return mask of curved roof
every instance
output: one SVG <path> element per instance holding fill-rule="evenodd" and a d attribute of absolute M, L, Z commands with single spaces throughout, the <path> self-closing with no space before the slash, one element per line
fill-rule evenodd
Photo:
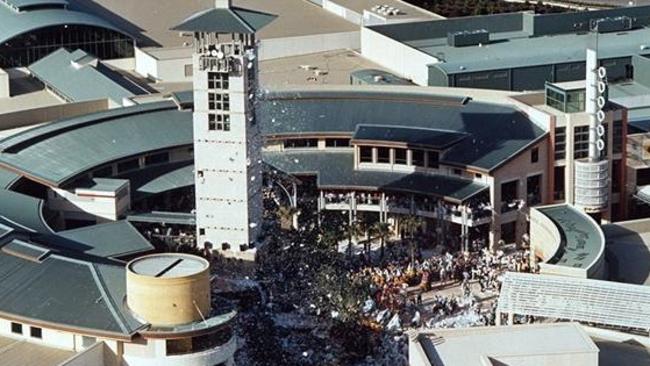
<path fill-rule="evenodd" d="M 528 119 L 524 114 L 513 107 L 473 101 L 466 98 L 436 95 L 418 88 L 394 86 L 387 91 L 384 87 L 343 87 L 284 91 L 267 93 L 259 105 L 258 112 L 262 133 L 271 137 L 306 134 L 353 134 L 359 125 L 389 126 L 395 129 L 402 127 L 450 131 L 468 136 L 449 148 L 441 158 L 441 162 L 456 165 L 467 166 L 489 171 L 498 167 L 506 161 L 544 137 L 546 132 Z"/>
<path fill-rule="evenodd" d="M 43 201 L 39 199 L 19 193 L 3 189 L 0 189 L 0 216 L 8 220 L 17 225 L 35 232 L 47 234 L 54 232 L 46 223 L 43 211 Z"/>
<path fill-rule="evenodd" d="M 0 141 L 0 164 L 8 167 L 32 179 L 54 186 L 59 186 L 85 172 L 109 162 L 148 152 L 192 144 L 192 113 L 178 110 L 173 102 L 167 101 L 131 107 L 115 109 L 51 123 L 44 126 L 35 128 Z"/>
<path fill-rule="evenodd" d="M 600 227 L 591 217 L 570 205 L 563 204 L 561 205 L 533 208 L 549 218 L 554 225 L 559 234 L 561 241 L 558 250 L 553 257 L 549 259 L 548 264 L 584 270 L 591 277 L 597 275 L 601 269 L 599 268 L 604 259 L 605 243 L 604 233 Z"/>
<path fill-rule="evenodd" d="M 0 6 L 0 43 L 6 42 L 22 34 L 47 27 L 69 25 L 73 24 L 98 27 L 108 29 L 132 37 L 108 22 L 96 16 L 82 12 L 63 9 L 48 9 L 19 12 L 15 12 L 4 6 Z"/>
<path fill-rule="evenodd" d="M 60 250 L 47 244 L 56 234 L 42 235 L 28 232 L 17 226 L 0 222 L 0 275 L 2 282 L 0 289 L 0 315 L 30 324 L 60 329 L 68 329 L 77 332 L 81 329 L 84 333 L 119 339 L 128 339 L 138 330 L 145 326 L 130 315 L 122 305 L 125 294 L 125 272 L 123 263 L 77 252 Z"/>
<path fill-rule="evenodd" d="M 291 174 L 316 174 L 319 188 L 342 189 L 381 190 L 431 195 L 448 199 L 452 201 L 461 202 L 485 190 L 489 186 L 479 183 L 448 176 L 417 173 L 405 173 L 378 171 L 354 170 L 354 155 L 353 151 L 345 152 L 268 152 L 263 154 L 264 162 L 283 172 Z"/>

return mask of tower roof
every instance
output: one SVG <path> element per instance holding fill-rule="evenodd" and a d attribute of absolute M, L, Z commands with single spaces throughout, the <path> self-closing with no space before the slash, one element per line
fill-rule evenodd
<path fill-rule="evenodd" d="M 213 8 L 202 11 L 195 14 L 186 19 L 180 24 L 172 28 L 171 30 L 201 32 L 228 33 L 235 33 L 250 34 L 255 33 L 273 21 L 278 16 L 252 10 L 234 7 L 228 8 Z"/>

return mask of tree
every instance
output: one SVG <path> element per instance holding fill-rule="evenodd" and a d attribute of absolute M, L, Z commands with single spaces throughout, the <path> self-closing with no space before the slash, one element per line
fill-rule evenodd
<path fill-rule="evenodd" d="M 353 253 L 352 248 L 353 240 L 360 236 L 364 234 L 363 226 L 361 222 L 354 220 L 354 221 L 347 223 L 345 227 L 345 233 L 347 234 L 348 244 L 348 256 L 351 257 Z"/>
<path fill-rule="evenodd" d="M 391 228 L 390 224 L 382 222 L 376 222 L 369 230 L 371 238 L 374 237 L 380 239 L 380 257 L 383 261 L 384 255 L 385 246 L 386 240 L 390 238 L 391 234 Z"/>
<path fill-rule="evenodd" d="M 411 262 L 414 262 L 415 252 L 415 246 L 416 242 L 414 233 L 418 230 L 424 225 L 424 221 L 421 217 L 413 215 L 408 215 L 401 220 L 400 223 L 407 235 L 408 240 L 410 245 L 410 250 Z"/>

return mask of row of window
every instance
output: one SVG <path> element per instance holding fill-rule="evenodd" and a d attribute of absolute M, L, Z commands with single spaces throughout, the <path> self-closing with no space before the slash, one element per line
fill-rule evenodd
<path fill-rule="evenodd" d="M 133 170 L 140 169 L 140 163 L 139 158 L 128 159 L 117 164 L 117 173 L 114 173 L 113 169 L 113 165 L 108 165 L 98 169 L 93 172 L 93 177 L 103 178 L 121 174 Z M 144 161 L 144 166 L 147 167 L 149 166 L 167 163 L 170 161 L 170 156 L 169 152 L 162 152 L 145 156 Z"/>
<path fill-rule="evenodd" d="M 574 159 L 580 159 L 588 156 L 589 146 L 589 126 L 576 126 L 574 129 Z M 566 127 L 555 127 L 555 160 L 561 160 L 566 158 Z M 613 142 L 612 151 L 614 154 L 621 153 L 623 149 L 623 127 L 621 121 L 615 121 L 613 126 L 612 137 Z M 605 147 L 601 155 L 606 157 L 608 148 L 607 147 L 609 128 L 608 124 L 603 124 L 605 131 L 603 139 L 605 143 Z"/>
<path fill-rule="evenodd" d="M 284 141 L 284 149 L 289 149 L 318 148 L 318 138 L 310 138 L 308 139 L 292 139 Z M 334 148 L 351 147 L 350 139 L 340 138 L 334 138 L 330 139 L 325 139 L 325 146 L 329 148 Z"/>
<path fill-rule="evenodd" d="M 361 163 L 377 163 L 403 165 L 409 165 L 408 158 L 407 149 L 380 147 L 361 146 L 359 149 L 359 158 Z M 433 168 L 437 169 L 439 166 L 439 153 L 435 151 L 415 150 L 411 150 L 411 166 Z M 391 159 L 391 150 L 393 151 L 392 161 Z"/>
<path fill-rule="evenodd" d="M 228 342 L 233 337 L 233 332 L 231 327 L 227 326 L 214 333 L 190 338 L 170 339 L 166 341 L 166 355 L 178 355 L 192 353 L 196 353 L 221 346 Z"/>
<path fill-rule="evenodd" d="M 229 89 L 229 80 L 228 73 L 210 72 L 208 74 L 208 89 L 220 89 L 225 90 Z"/>
<path fill-rule="evenodd" d="M 13 322 L 11 322 L 11 332 L 14 334 L 23 335 L 23 325 L 19 323 Z M 30 337 L 40 339 L 42 339 L 42 328 L 31 326 L 30 329 Z"/>
<path fill-rule="evenodd" d="M 518 190 L 519 180 L 515 180 L 501 184 L 501 200 L 502 204 L 501 209 L 501 213 L 512 211 L 520 208 Z M 542 174 L 541 174 L 531 176 L 526 178 L 526 206 L 532 206 L 537 205 L 542 202 L 541 190 L 542 186 Z"/>

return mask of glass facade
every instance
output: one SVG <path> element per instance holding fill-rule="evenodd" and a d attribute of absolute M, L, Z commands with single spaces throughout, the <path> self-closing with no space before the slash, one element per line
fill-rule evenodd
<path fill-rule="evenodd" d="M 585 89 L 580 89 L 567 91 L 560 88 L 556 87 L 551 84 L 546 84 L 546 105 L 563 112 L 568 113 L 573 113 L 585 111 Z"/>
<path fill-rule="evenodd" d="M 0 46 L 0 68 L 26 66 L 63 47 L 73 51 L 77 49 L 81 49 L 102 59 L 116 59 L 134 57 L 133 39 L 123 34 L 104 28 L 80 25 L 62 25 L 43 28 L 13 38 Z"/>

